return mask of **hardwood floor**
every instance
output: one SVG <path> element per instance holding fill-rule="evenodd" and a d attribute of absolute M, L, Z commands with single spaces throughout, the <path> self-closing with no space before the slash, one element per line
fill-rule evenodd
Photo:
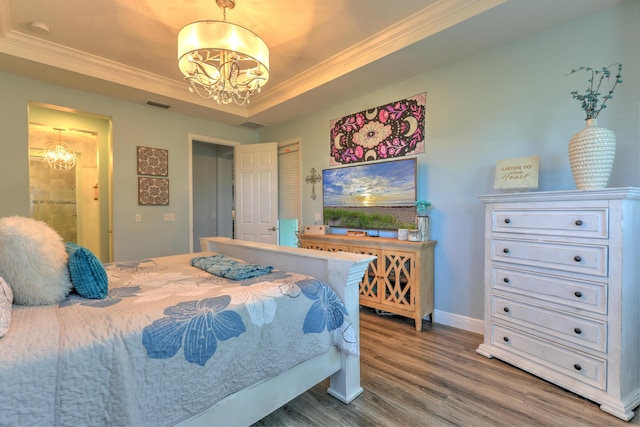
<path fill-rule="evenodd" d="M 599 405 L 498 360 L 485 358 L 474 351 L 482 341 L 481 335 L 443 325 L 424 322 L 423 332 L 415 332 L 413 321 L 394 316 L 380 316 L 364 307 L 361 311 L 361 382 L 365 393 L 346 406 L 326 393 L 328 382 L 323 382 L 258 422 L 256 426 L 497 426 L 623 426 L 632 427 L 640 425 L 640 417 L 636 407 L 634 419 L 627 423 L 600 410 Z"/>

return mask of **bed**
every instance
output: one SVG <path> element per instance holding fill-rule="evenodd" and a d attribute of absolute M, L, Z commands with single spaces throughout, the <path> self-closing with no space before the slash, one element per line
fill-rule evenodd
<path fill-rule="evenodd" d="M 328 393 L 347 404 L 360 394 L 358 285 L 372 257 L 347 253 L 330 253 L 214 237 L 201 239 L 202 252 L 108 264 L 109 296 L 102 300 L 88 300 L 73 294 L 57 305 L 14 306 L 10 332 L 0 339 L 0 425 L 250 425 L 326 378 L 330 378 Z M 232 281 L 190 265 L 196 260 L 208 261 L 216 256 L 257 266 L 271 266 L 274 270 L 255 277 Z"/>

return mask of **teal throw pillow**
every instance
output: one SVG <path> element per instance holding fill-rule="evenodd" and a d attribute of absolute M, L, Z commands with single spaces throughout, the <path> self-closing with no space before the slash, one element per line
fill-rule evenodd
<path fill-rule="evenodd" d="M 68 266 L 71 282 L 77 293 L 83 297 L 91 299 L 105 299 L 108 293 L 108 277 L 103 265 L 97 257 L 88 249 L 71 242 L 65 242 L 65 249 L 68 255 Z"/>

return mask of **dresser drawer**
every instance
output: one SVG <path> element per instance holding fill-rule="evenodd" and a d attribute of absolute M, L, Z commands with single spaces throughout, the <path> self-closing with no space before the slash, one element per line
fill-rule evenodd
<path fill-rule="evenodd" d="M 504 327 L 498 324 L 492 323 L 491 341 L 493 345 L 519 355 L 540 364 L 545 367 L 602 390 L 606 390 L 606 360 L 601 359 L 584 354 L 527 334 L 521 331 Z"/>
<path fill-rule="evenodd" d="M 495 267 L 491 267 L 491 285 L 493 289 L 522 295 L 595 313 L 602 314 L 607 314 L 607 285 L 603 283 L 594 283 L 571 280 L 564 280 L 559 278 L 521 271 Z"/>
<path fill-rule="evenodd" d="M 606 353 L 607 323 L 599 320 L 583 318 L 514 300 L 497 295 L 492 295 L 492 315 L 496 318 L 502 319 L 503 322 L 511 322 L 518 323 L 527 330 L 534 329 L 554 337 L 564 344 L 573 343 L 601 352 Z"/>
<path fill-rule="evenodd" d="M 606 208 L 591 209 L 529 209 L 525 210 L 515 209 L 493 209 L 492 214 L 492 231 L 500 232 L 578 237 L 593 238 L 608 238 L 608 212 Z"/>
<path fill-rule="evenodd" d="M 606 277 L 608 273 L 607 265 L 608 257 L 608 246 L 593 246 L 546 243 L 504 239 L 491 239 L 491 260 L 540 267 Z"/>

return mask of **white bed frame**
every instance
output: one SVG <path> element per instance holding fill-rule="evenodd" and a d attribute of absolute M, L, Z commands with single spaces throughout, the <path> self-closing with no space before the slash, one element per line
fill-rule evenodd
<path fill-rule="evenodd" d="M 347 404 L 363 392 L 360 382 L 360 358 L 339 352 L 336 348 L 327 353 L 306 361 L 279 375 L 232 394 L 203 412 L 181 422 L 179 426 L 251 425 L 330 376 L 329 394 Z M 275 269 L 310 275 L 326 282 L 333 288 L 343 301 L 349 313 L 351 321 L 359 340 L 359 284 L 369 264 L 376 257 L 342 252 L 328 252 L 288 247 L 216 237 L 200 238 L 201 251 L 211 251 L 242 259 L 248 262 L 264 265 L 273 265 Z"/>

